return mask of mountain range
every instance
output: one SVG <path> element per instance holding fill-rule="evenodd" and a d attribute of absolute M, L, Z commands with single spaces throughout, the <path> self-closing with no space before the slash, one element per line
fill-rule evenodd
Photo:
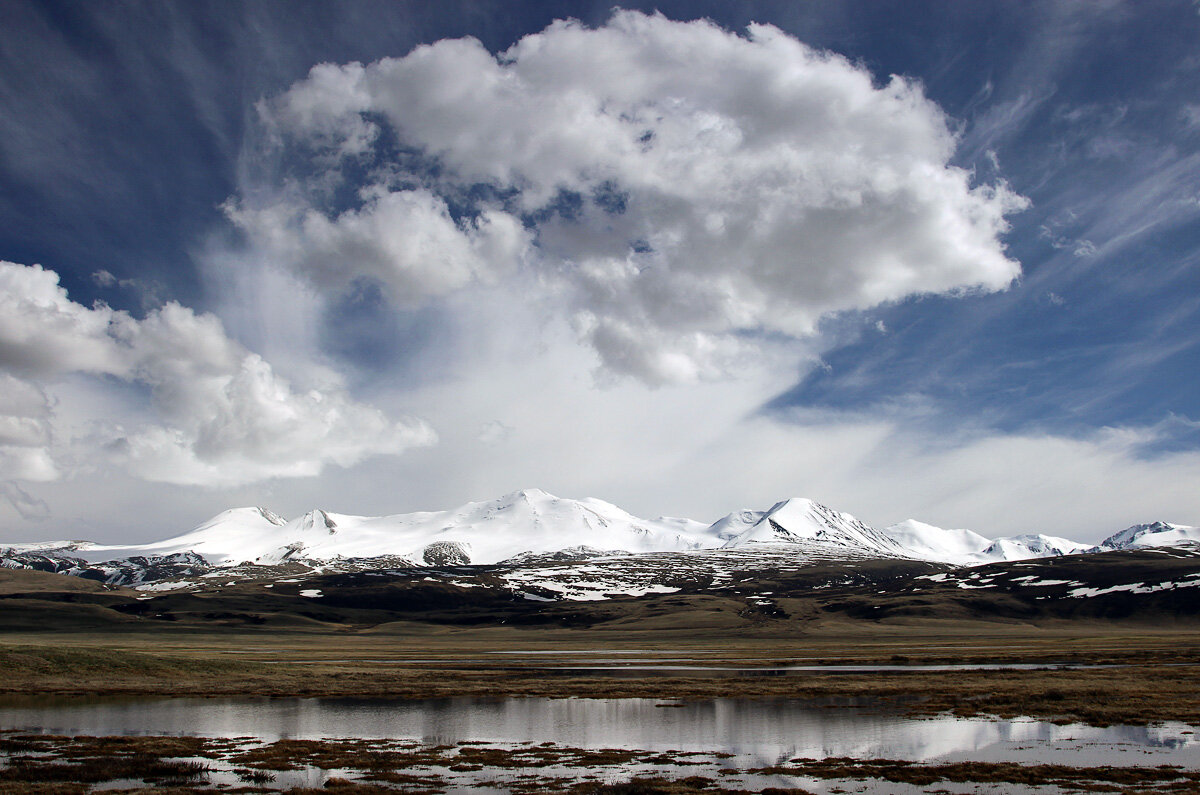
<path fill-rule="evenodd" d="M 152 581 L 157 566 L 165 577 L 201 567 L 278 566 L 291 562 L 376 561 L 380 567 L 418 567 L 532 561 L 580 560 L 643 553 L 766 552 L 802 560 L 845 557 L 910 559 L 970 566 L 996 562 L 1138 548 L 1200 545 L 1200 528 L 1163 522 L 1135 525 L 1093 545 L 1038 533 L 991 539 L 966 529 L 944 529 L 910 519 L 880 530 L 807 498 L 784 499 L 767 510 L 740 509 L 710 524 L 679 518 L 642 519 L 599 499 L 562 499 L 535 488 L 449 510 L 369 517 L 314 510 L 289 521 L 264 508 L 238 508 L 225 511 L 183 535 L 148 544 L 119 546 L 76 541 L 0 545 L 0 566 L 61 571 L 65 573 L 98 572 L 114 582 Z"/>

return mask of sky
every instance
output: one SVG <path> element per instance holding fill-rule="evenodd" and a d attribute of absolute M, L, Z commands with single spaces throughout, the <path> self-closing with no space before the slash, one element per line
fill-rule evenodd
<path fill-rule="evenodd" d="M 290 517 L 314 508 L 366 516 L 441 509 L 534 486 L 567 498 L 600 497 L 640 516 L 702 519 L 806 496 L 881 527 L 909 518 L 996 536 L 1035 531 L 1095 542 L 1135 522 L 1200 523 L 1200 5 L 1182 0 L 1008 2 L 521 2 L 8 2 L 0 4 L 0 543 L 71 538 L 130 543 L 178 535 L 228 507 L 258 504 Z"/>

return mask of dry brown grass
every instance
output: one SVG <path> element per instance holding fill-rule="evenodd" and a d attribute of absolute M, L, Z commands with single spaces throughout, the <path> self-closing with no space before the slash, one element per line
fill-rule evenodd
<path fill-rule="evenodd" d="M 414 699 L 465 695 L 640 698 L 683 700 L 725 697 L 807 699 L 822 702 L 894 705 L 920 713 L 996 714 L 1104 724 L 1176 720 L 1200 724 L 1200 631 L 1185 627 L 1142 627 L 1105 624 L 1033 627 L 935 623 L 878 627 L 868 634 L 858 624 L 834 625 L 800 638 L 721 637 L 644 635 L 610 636 L 588 631 L 478 629 L 443 633 L 420 627 L 420 635 L 245 632 L 210 634 L 184 632 L 126 636 L 63 635 L 59 645 L 49 646 L 45 635 L 4 636 L 0 651 L 0 693 L 184 696 L 336 696 Z M 788 664 L 1008 662 L 1051 661 L 1125 666 L 1071 670 L 848 673 L 793 676 L 723 676 L 675 671 L 626 678 L 545 670 L 604 658 L 604 654 L 546 654 L 537 651 L 639 650 L 643 655 L 619 655 L 620 660 L 682 658 L 701 664 L 750 667 Z"/>
<path fill-rule="evenodd" d="M 683 674 L 624 679 L 589 676 L 548 676 L 536 669 L 491 670 L 363 667 L 359 670 L 331 670 L 305 666 L 265 665 L 256 670 L 239 669 L 239 676 L 222 675 L 219 669 L 195 669 L 183 665 L 144 676 L 133 670 L 101 670 L 76 676 L 21 672 L 9 675 L 2 689 L 19 692 L 177 696 L 341 696 L 415 699 L 468 696 L 585 697 L 699 700 L 717 698 L 788 698 L 830 703 L 879 704 L 922 714 L 950 712 L 960 715 L 1030 716 L 1064 722 L 1143 724 L 1171 720 L 1200 724 L 1200 665 L 1136 665 L 1114 668 L 1023 671 L 971 671 L 829 674 L 798 676 L 716 678 Z"/>
<path fill-rule="evenodd" d="M 93 580 L 39 571 L 0 568 L 0 595 L 11 594 L 46 593 L 100 593 L 117 595 L 136 596 L 137 591 L 117 586 L 110 586 Z"/>
<path fill-rule="evenodd" d="M 898 760 L 860 760 L 849 758 L 800 759 L 788 764 L 755 769 L 749 772 L 772 775 L 790 775 L 839 780 L 879 780 L 927 787 L 938 783 L 1000 783 L 1042 787 L 1047 786 L 1094 791 L 1133 792 L 1147 791 L 1194 792 L 1200 790 L 1200 773 L 1167 766 L 1153 767 L 1074 767 L 1062 765 L 1023 765 L 1012 763 L 967 762 L 948 764 L 927 764 Z"/>

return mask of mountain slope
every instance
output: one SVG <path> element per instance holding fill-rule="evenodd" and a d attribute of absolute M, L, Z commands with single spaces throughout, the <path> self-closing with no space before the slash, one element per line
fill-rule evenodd
<path fill-rule="evenodd" d="M 1108 550 L 1200 544 L 1200 528 L 1158 521 L 1151 523 L 1134 525 L 1106 539 L 1099 545 L 1100 549 Z"/>
<path fill-rule="evenodd" d="M 822 560 L 910 559 L 967 566 L 1141 547 L 1200 545 L 1199 528 L 1158 522 L 1130 527 L 1095 547 L 1040 533 L 990 539 L 966 529 L 944 529 L 910 519 L 880 531 L 849 515 L 804 498 L 783 500 L 766 511 L 743 509 L 708 525 L 682 518 L 640 519 L 605 501 L 562 499 L 532 488 L 492 500 L 468 503 L 452 510 L 368 517 L 313 510 L 289 522 L 263 508 L 241 508 L 225 511 L 187 533 L 154 543 L 122 546 L 81 541 L 41 542 L 0 548 L 0 567 L 41 569 L 124 583 L 148 583 L 177 576 L 201 576 L 214 565 L 225 571 L 244 563 L 262 567 L 301 562 L 364 571 L 420 566 L 488 565 L 515 560 L 565 563 L 628 554 L 691 552 L 726 553 L 732 567 L 739 556 L 768 554 L 776 564 Z"/>
<path fill-rule="evenodd" d="M 1021 560 L 1083 553 L 1090 551 L 1095 547 L 1062 538 L 1040 534 L 1022 534 L 1016 536 L 990 539 L 966 529 L 944 529 L 910 519 L 887 528 L 884 532 L 916 557 L 927 560 L 967 565 L 975 565 L 992 562 Z"/>
<path fill-rule="evenodd" d="M 1092 547 L 1068 539 L 1040 534 L 1022 534 L 1017 536 L 995 539 L 981 554 L 981 559 L 987 561 L 1009 561 L 1077 554 L 1089 551 Z"/>
<path fill-rule="evenodd" d="M 264 509 L 242 508 L 223 512 L 187 534 L 152 544 L 124 547 L 81 544 L 69 555 L 93 562 L 138 556 L 169 556 L 193 551 L 215 565 L 231 565 L 243 562 L 272 565 L 299 558 L 322 561 L 344 558 L 402 557 L 414 564 L 490 564 L 527 552 L 541 553 L 576 547 L 633 552 L 690 550 L 716 544 L 706 536 L 704 524 L 683 519 L 642 520 L 608 503 L 595 499 L 567 500 L 531 488 L 488 501 L 469 503 L 454 510 L 371 517 L 337 514 L 316 509 L 288 522 Z"/>
<path fill-rule="evenodd" d="M 964 529 L 945 529 L 910 519 L 887 527 L 883 532 L 916 556 L 923 559 L 965 564 L 977 562 L 982 551 L 988 547 L 992 540 L 972 531 Z"/>
<path fill-rule="evenodd" d="M 708 533 L 723 542 L 727 542 L 735 538 L 760 521 L 766 515 L 766 511 L 761 511 L 749 509 L 744 509 L 726 515 L 709 526 Z"/>
<path fill-rule="evenodd" d="M 226 510 L 187 533 L 161 541 L 139 545 L 104 545 L 87 542 L 74 542 L 54 548 L 37 550 L 47 554 L 52 552 L 93 563 L 140 557 L 167 557 L 188 553 L 197 553 L 212 563 L 223 562 L 238 556 L 238 550 L 251 550 L 286 542 L 282 529 L 286 524 L 285 520 L 265 508 L 248 507 Z M 15 547 L 21 551 L 32 551 L 29 544 Z"/>
<path fill-rule="evenodd" d="M 851 515 L 839 512 L 806 498 L 793 498 L 776 504 L 752 525 L 724 543 L 723 548 L 728 549 L 742 548 L 752 544 L 815 545 L 834 546 L 857 551 L 869 551 L 883 557 L 911 557 L 908 551 L 895 540 L 861 522 Z"/>

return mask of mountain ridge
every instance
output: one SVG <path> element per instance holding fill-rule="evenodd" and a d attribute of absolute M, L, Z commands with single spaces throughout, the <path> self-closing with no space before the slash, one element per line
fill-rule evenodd
<path fill-rule="evenodd" d="M 0 545 L 0 565 L 19 567 L 21 555 L 94 564 L 146 559 L 150 565 L 190 565 L 196 555 L 209 566 L 280 565 L 293 560 L 326 561 L 381 558 L 421 565 L 493 564 L 519 558 L 584 558 L 605 555 L 723 550 L 734 552 L 768 548 L 797 555 L 827 557 L 840 551 L 855 557 L 902 558 L 965 565 L 1157 546 L 1200 545 L 1200 529 L 1161 521 L 1135 525 L 1112 535 L 1096 546 L 1054 536 L 1027 533 L 992 540 L 970 530 L 941 528 L 909 519 L 881 530 L 803 496 L 779 501 L 766 511 L 742 508 L 709 524 L 681 518 L 642 519 L 597 498 L 562 499 L 540 489 L 522 489 L 491 500 L 469 502 L 456 508 L 376 517 L 339 514 L 315 508 L 290 521 L 263 507 L 232 508 L 220 513 L 190 531 L 158 542 L 123 546 L 80 541 Z"/>

